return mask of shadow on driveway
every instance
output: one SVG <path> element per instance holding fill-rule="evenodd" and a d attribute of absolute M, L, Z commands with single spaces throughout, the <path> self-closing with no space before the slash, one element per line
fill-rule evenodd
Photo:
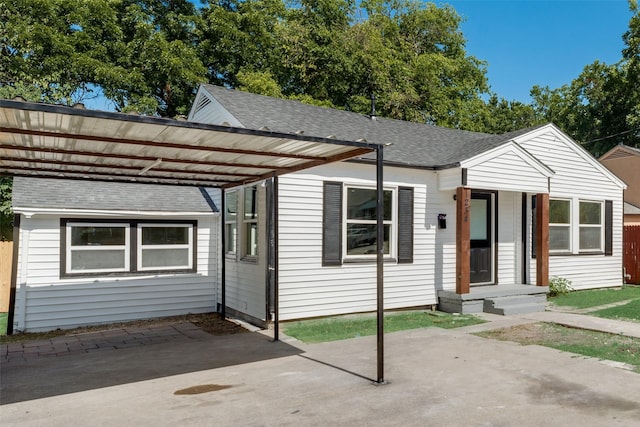
<path fill-rule="evenodd" d="M 281 342 L 273 342 L 271 338 L 260 333 L 243 333 L 231 335 L 216 336 L 200 331 L 198 333 L 174 337 L 171 341 L 147 342 L 143 345 L 123 346 L 103 346 L 87 352 L 71 351 L 67 353 L 45 354 L 39 357 L 12 359 L 6 357 L 7 345 L 3 344 L 3 356 L 1 369 L 0 404 L 6 404 L 142 381 L 176 375 L 301 354 L 301 350 Z M 87 343 L 96 338 L 88 334 L 81 339 Z M 110 341 L 119 339 L 117 332 L 110 335 Z"/>

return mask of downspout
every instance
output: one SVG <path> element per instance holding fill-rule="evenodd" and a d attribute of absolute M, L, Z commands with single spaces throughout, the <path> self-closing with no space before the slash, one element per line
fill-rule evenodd
<path fill-rule="evenodd" d="M 385 384 L 384 375 L 384 273 L 383 269 L 384 257 L 384 193 L 383 166 L 383 146 L 376 147 L 376 176 L 377 198 L 377 209 L 376 220 L 377 234 L 376 241 L 377 261 L 376 266 L 377 278 L 376 282 L 377 286 L 377 384 Z"/>
<path fill-rule="evenodd" d="M 18 261 L 20 241 L 20 226 L 21 214 L 15 214 L 14 217 L 13 240 L 12 269 L 10 286 L 9 303 L 8 313 L 7 332 L 8 335 L 13 334 L 14 319 L 15 313 L 17 279 Z"/>

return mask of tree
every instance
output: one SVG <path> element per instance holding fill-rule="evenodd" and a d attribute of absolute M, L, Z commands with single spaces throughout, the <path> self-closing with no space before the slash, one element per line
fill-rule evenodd
<path fill-rule="evenodd" d="M 0 241 L 12 240 L 13 213 L 11 200 L 12 192 L 12 178 L 4 176 L 0 177 Z"/>
<path fill-rule="evenodd" d="M 81 101 L 91 94 L 91 84 L 112 78 L 119 74 L 126 74 L 126 70 L 114 68 L 107 59 L 115 53 L 116 46 L 114 42 L 120 37 L 121 32 L 110 4 L 107 0 L 87 2 L 76 0 L 11 0 L 4 2 L 0 12 L 0 92 L 6 97 L 19 95 L 31 100 L 70 104 Z"/>
<path fill-rule="evenodd" d="M 626 46 L 622 53 L 622 58 L 617 64 L 609 65 L 597 61 L 586 66 L 578 77 L 570 83 L 557 89 L 535 86 L 532 90 L 533 106 L 539 118 L 556 123 L 595 156 L 601 155 L 617 144 L 622 143 L 632 146 L 640 147 L 640 13 L 636 0 L 630 0 L 630 7 L 634 14 L 630 21 L 629 29 L 623 36 Z"/>
<path fill-rule="evenodd" d="M 194 28 L 195 8 L 188 0 L 161 1 L 157 0 L 138 1 L 132 0 L 11 0 L 1 9 L 0 54 L 0 97 L 22 96 L 26 99 L 54 103 L 72 104 L 103 93 L 120 111 L 135 110 L 146 114 L 173 115 L 187 111 L 197 84 L 205 81 L 205 70 L 196 54 L 192 32 Z"/>
<path fill-rule="evenodd" d="M 207 79 L 210 83 L 231 87 L 238 87 L 240 83 L 238 74 L 245 72 L 245 80 L 252 73 L 263 73 L 276 76 L 281 65 L 282 45 L 279 39 L 281 26 L 287 10 L 282 0 L 210 0 L 207 7 L 203 8 L 195 30 L 198 41 L 198 54 L 206 68 Z"/>

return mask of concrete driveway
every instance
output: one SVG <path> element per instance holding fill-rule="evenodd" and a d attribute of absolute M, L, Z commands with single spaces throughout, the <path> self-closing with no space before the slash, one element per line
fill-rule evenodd
<path fill-rule="evenodd" d="M 371 384 L 376 372 L 375 336 L 307 346 L 292 339 L 274 344 L 265 333 L 259 332 L 220 337 L 204 334 L 148 345 L 60 357 L 43 357 L 19 363 L 4 363 L 2 367 L 2 402 L 0 420 L 1 425 L 39 426 L 100 425 L 109 426 L 258 426 L 305 425 L 500 426 L 566 425 L 571 426 L 640 426 L 640 374 L 618 368 L 597 360 L 538 346 L 523 346 L 476 337 L 467 330 L 446 330 L 431 328 L 393 333 L 385 336 L 386 359 L 385 377 L 390 383 L 382 386 Z M 512 319 L 521 323 L 528 319 Z"/>

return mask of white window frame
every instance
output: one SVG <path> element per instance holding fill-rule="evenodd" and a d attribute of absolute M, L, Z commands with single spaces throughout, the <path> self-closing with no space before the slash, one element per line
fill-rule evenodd
<path fill-rule="evenodd" d="M 234 190 L 233 191 L 225 192 L 225 205 L 224 220 L 225 228 L 224 226 L 225 240 L 225 254 L 230 257 L 234 257 L 237 255 L 238 239 L 238 219 L 240 210 L 238 209 L 240 205 L 238 199 L 241 193 L 240 191 Z M 227 211 L 229 206 L 227 197 L 232 194 L 235 196 L 235 219 L 231 220 L 227 219 Z M 233 233 L 228 233 L 228 228 L 233 226 Z M 231 249 L 231 242 L 233 246 Z"/>
<path fill-rule="evenodd" d="M 348 219 L 348 201 L 350 189 L 363 190 L 372 190 L 377 191 L 376 187 L 359 184 L 343 183 L 342 231 L 342 253 L 343 260 L 368 259 L 375 259 L 378 254 L 354 254 L 350 255 L 347 253 L 348 247 L 348 225 L 351 224 L 377 225 L 377 220 Z M 389 246 L 389 253 L 384 255 L 385 258 L 396 258 L 397 244 L 397 196 L 398 192 L 396 187 L 384 187 L 382 191 L 391 191 L 391 198 L 392 202 L 391 211 L 391 220 L 383 220 L 383 225 L 390 225 Z"/>
<path fill-rule="evenodd" d="M 605 243 L 605 230 L 606 226 L 605 221 L 605 200 L 598 200 L 586 199 L 575 197 L 550 197 L 549 200 L 555 200 L 568 201 L 570 213 L 570 224 L 556 223 L 549 223 L 549 231 L 551 232 L 552 227 L 569 227 L 570 232 L 569 249 L 555 250 L 549 249 L 550 254 L 559 255 L 599 254 L 604 253 Z M 580 203 L 591 203 L 600 205 L 600 224 L 580 224 Z M 600 247 L 596 249 L 581 249 L 580 233 L 581 228 L 600 228 Z"/>
<path fill-rule="evenodd" d="M 242 194 L 242 217 L 241 221 L 242 225 L 242 229 L 240 233 L 242 256 L 242 260 L 256 261 L 260 254 L 260 235 L 259 230 L 260 226 L 259 222 L 260 214 L 260 190 L 258 185 L 254 185 L 243 188 Z M 249 219 L 246 218 L 247 209 L 246 202 L 246 195 L 248 190 L 255 189 L 256 196 L 254 217 Z M 255 224 L 255 243 L 253 240 L 249 243 L 250 235 L 250 230 L 253 224 Z M 255 254 L 251 253 L 250 246 L 255 247 Z"/>
<path fill-rule="evenodd" d="M 577 202 L 578 208 L 576 209 L 577 213 L 576 225 L 577 223 L 576 240 L 577 244 L 576 247 L 579 253 L 597 253 L 604 252 L 605 228 L 605 223 L 604 218 L 605 214 L 604 209 L 604 201 L 582 199 L 578 199 Z M 588 203 L 600 205 L 600 224 L 584 224 L 580 223 L 580 203 Z M 581 249 L 580 232 L 582 228 L 600 228 L 600 247 L 596 249 Z"/>
<path fill-rule="evenodd" d="M 137 271 L 161 271 L 176 270 L 193 269 L 193 234 L 194 232 L 192 224 L 174 223 L 147 223 L 141 222 L 137 224 Z M 173 244 L 151 245 L 144 245 L 142 242 L 142 234 L 143 228 L 161 228 L 164 227 L 180 227 L 188 229 L 188 244 Z M 161 250 L 164 249 L 187 249 L 188 253 L 187 264 L 182 265 L 143 267 L 142 264 L 144 250 Z"/>
<path fill-rule="evenodd" d="M 549 197 L 550 204 L 552 200 L 564 201 L 569 203 L 569 223 L 553 223 L 549 222 L 549 232 L 551 233 L 552 227 L 561 228 L 568 228 L 569 232 L 569 247 L 565 249 L 553 249 L 549 248 L 549 253 L 559 253 L 557 254 L 566 253 L 568 254 L 573 252 L 573 248 L 575 247 L 573 243 L 574 239 L 574 213 L 575 209 L 573 207 L 574 204 L 572 199 L 563 198 L 559 197 Z"/>
<path fill-rule="evenodd" d="M 65 250 L 66 262 L 66 274 L 112 273 L 113 272 L 130 272 L 130 223 L 80 222 L 66 222 L 66 246 Z M 72 246 L 72 231 L 73 227 L 86 227 L 107 228 L 120 227 L 125 229 L 125 245 L 120 245 Z M 72 262 L 72 255 L 74 251 L 103 251 L 106 250 L 121 250 L 124 254 L 124 267 L 120 268 L 86 269 L 73 269 Z"/>

